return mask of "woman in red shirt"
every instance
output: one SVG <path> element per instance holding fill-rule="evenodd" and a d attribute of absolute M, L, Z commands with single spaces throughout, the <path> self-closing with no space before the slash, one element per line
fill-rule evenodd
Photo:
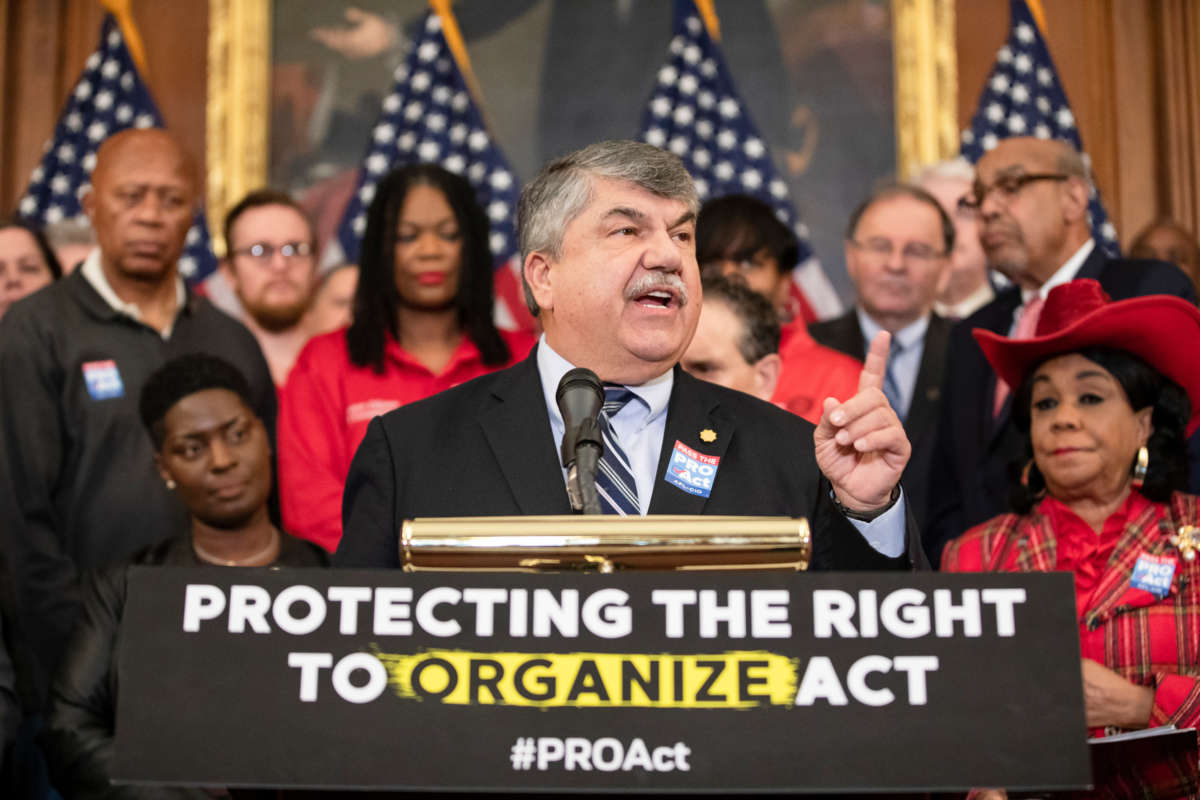
<path fill-rule="evenodd" d="M 280 485 L 284 523 L 290 531 L 333 552 L 341 537 L 341 494 L 351 460 L 371 418 L 525 358 L 534 340 L 527 335 L 498 331 L 493 321 L 493 262 L 488 246 L 489 225 L 466 180 L 434 165 L 422 164 L 397 169 L 380 181 L 367 213 L 353 321 L 348 328 L 313 338 L 300 355 L 281 396 L 278 432 Z"/>
<path fill-rule="evenodd" d="M 1183 493 L 1188 478 L 1187 436 L 1200 425 L 1200 373 L 1195 366 L 1195 354 L 1200 351 L 1200 310 L 1179 298 L 1154 295 L 1112 303 L 1095 280 L 1076 280 L 1053 289 L 1046 298 L 1033 339 L 1015 340 L 977 329 L 974 335 L 1001 380 L 1015 388 L 1011 409 L 1018 428 L 1029 432 L 1031 457 L 1013 496 L 1016 513 L 996 517 L 946 545 L 941 564 L 946 571 L 1073 571 L 1086 715 L 1093 736 L 1168 724 L 1182 728 L 1200 725 L 1200 535 L 1200 498 Z M 1146 763 L 1096 765 L 1115 771 L 1098 790 L 1153 786 L 1154 796 L 1181 796 L 1194 789 L 1178 782 L 1186 772 L 1160 760 Z"/>

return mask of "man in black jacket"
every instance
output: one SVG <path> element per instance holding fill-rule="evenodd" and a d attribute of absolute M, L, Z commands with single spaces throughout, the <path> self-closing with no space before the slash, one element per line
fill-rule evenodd
<path fill-rule="evenodd" d="M 858 295 L 855 307 L 840 317 L 810 325 L 809 332 L 816 342 L 862 360 L 871 340 L 880 329 L 892 333 L 892 345 L 883 389 L 902 420 L 913 454 L 903 476 L 903 484 L 919 524 L 928 497 L 928 478 L 934 443 L 947 343 L 952 323 L 933 312 L 934 303 L 945 283 L 956 234 L 954 223 L 935 197 L 919 187 L 894 183 L 873 191 L 851 214 L 844 241 L 847 268 Z"/>
<path fill-rule="evenodd" d="M 374 419 L 351 467 L 344 495 L 344 535 L 334 561 L 341 566 L 394 566 L 399 563 L 397 537 L 401 521 L 416 516 L 569 513 L 569 505 L 557 453 L 564 427 L 554 399 L 559 378 L 575 365 L 589 367 L 606 383 L 610 406 L 600 415 L 606 441 L 603 495 L 612 513 L 741 514 L 808 516 L 813 522 L 815 568 L 895 568 L 923 564 L 913 526 L 907 526 L 897 484 L 911 449 L 881 390 L 888 341 L 885 333 L 872 344 L 859 394 L 844 403 L 829 399 L 816 432 L 809 423 L 749 396 L 691 378 L 676 367 L 695 329 L 701 297 L 693 234 L 698 204 L 691 178 L 677 158 L 647 144 L 604 141 L 549 164 L 522 194 L 519 222 L 528 303 L 542 318 L 545 335 L 527 361 Z M 706 479 L 674 465 L 700 462 L 711 469 Z"/>
<path fill-rule="evenodd" d="M 1009 387 L 1001 387 L 970 332 L 977 327 L 1007 335 L 1028 336 L 1034 331 L 1041 302 L 1052 287 L 1076 278 L 1096 278 L 1114 301 L 1150 294 L 1170 294 L 1197 301 L 1191 282 L 1179 269 L 1164 262 L 1108 258 L 1091 238 L 1087 212 L 1090 185 L 1088 171 L 1079 154 L 1068 143 L 1030 138 L 1005 139 L 979 161 L 971 200 L 980 215 L 980 236 L 990 264 L 1016 283 L 958 325 L 951 333 L 931 481 L 932 491 L 921 531 L 932 560 L 936 563 L 946 542 L 987 519 L 1010 510 L 1007 500 L 1010 482 L 1028 456 L 1026 438 L 1017 433 L 1009 417 Z"/>
<path fill-rule="evenodd" d="M 185 289 L 176 267 L 193 214 L 198 185 L 194 165 L 176 141 L 164 131 L 131 129 L 112 136 L 99 148 L 90 191 L 81 199 L 100 244 L 72 275 L 14 305 L 0 324 L 0 453 L 10 480 L 0 485 L 5 547 L 16 591 L 20 628 L 37 656 L 41 682 L 54 670 L 77 614 L 79 571 L 123 560 L 136 550 L 178 531 L 185 520 L 183 508 L 154 470 L 152 451 L 137 416 L 137 395 L 146 377 L 169 358 L 188 352 L 206 352 L 226 358 L 246 375 L 254 390 L 255 410 L 274 432 L 275 396 L 267 366 L 254 339 L 244 327 Z"/>

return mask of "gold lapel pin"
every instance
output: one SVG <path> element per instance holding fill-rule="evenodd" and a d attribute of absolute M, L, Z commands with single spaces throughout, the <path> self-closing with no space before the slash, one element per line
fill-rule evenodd
<path fill-rule="evenodd" d="M 1178 528 L 1176 535 L 1170 537 L 1169 542 L 1177 547 L 1184 560 L 1190 562 L 1195 560 L 1197 551 L 1200 547 L 1200 528 L 1190 525 L 1185 525 Z"/>
<path fill-rule="evenodd" d="M 699 435 L 701 440 L 706 443 L 711 443 L 717 440 L 717 435 L 714 430 L 708 428 L 701 430 Z"/>

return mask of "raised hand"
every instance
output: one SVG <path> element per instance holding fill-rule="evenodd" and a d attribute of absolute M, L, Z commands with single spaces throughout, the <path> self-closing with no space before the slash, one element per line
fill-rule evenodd
<path fill-rule="evenodd" d="M 379 15 L 350 6 L 346 10 L 344 15 L 350 27 L 341 28 L 332 26 L 315 28 L 310 31 L 310 37 L 316 41 L 352 60 L 375 57 L 393 47 L 400 33 L 395 25 Z"/>
<path fill-rule="evenodd" d="M 911 454 L 911 447 L 899 418 L 889 404 L 882 390 L 890 344 L 890 334 L 882 330 L 872 341 L 860 378 L 858 392 L 843 404 L 831 397 L 824 400 L 822 417 L 813 434 L 817 465 L 830 481 L 840 503 L 856 511 L 869 512 L 886 506 Z"/>

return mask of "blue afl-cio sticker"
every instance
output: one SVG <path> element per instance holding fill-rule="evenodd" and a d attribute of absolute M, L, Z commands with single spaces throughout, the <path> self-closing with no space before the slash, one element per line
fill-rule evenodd
<path fill-rule="evenodd" d="M 668 463 L 664 480 L 688 493 L 709 498 L 720 462 L 720 457 L 702 454 L 688 447 L 677 440 Z"/>
<path fill-rule="evenodd" d="M 1136 563 L 1130 581 L 1132 587 L 1146 591 L 1160 599 L 1166 597 L 1169 593 L 1177 563 L 1176 558 L 1169 556 L 1155 556 L 1148 554 L 1142 554 Z"/>
<path fill-rule="evenodd" d="M 124 389 L 122 380 L 115 361 L 110 360 L 87 362 L 81 365 L 88 392 L 93 400 L 104 400 L 124 396 Z"/>

